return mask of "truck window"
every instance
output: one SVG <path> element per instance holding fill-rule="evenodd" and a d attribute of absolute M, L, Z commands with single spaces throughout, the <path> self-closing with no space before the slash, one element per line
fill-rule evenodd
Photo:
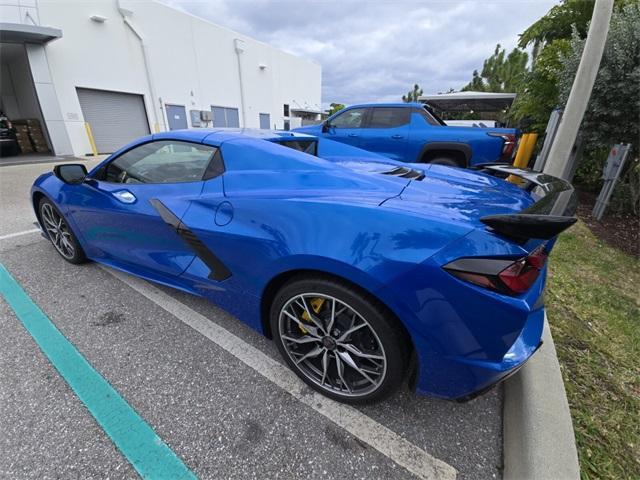
<path fill-rule="evenodd" d="M 446 126 L 446 123 L 442 120 L 434 113 L 426 107 L 421 109 L 417 108 L 412 109 L 412 112 L 420 114 L 425 120 L 428 124 L 436 126 L 442 126 L 442 125 Z"/>
<path fill-rule="evenodd" d="M 374 107 L 371 116 L 369 123 L 368 128 L 393 128 L 402 126 L 408 124 L 410 120 L 410 109 L 401 107 Z"/>
<path fill-rule="evenodd" d="M 355 108 L 353 109 L 347 110 L 337 116 L 331 120 L 331 126 L 335 128 L 361 128 L 363 120 L 365 115 L 366 109 L 362 108 Z"/>

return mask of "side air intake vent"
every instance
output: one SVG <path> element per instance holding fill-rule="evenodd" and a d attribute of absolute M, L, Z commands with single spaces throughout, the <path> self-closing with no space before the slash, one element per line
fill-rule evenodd
<path fill-rule="evenodd" d="M 423 179 L 425 175 L 421 172 L 417 170 L 406 167 L 398 167 L 382 174 L 401 177 L 419 181 Z"/>

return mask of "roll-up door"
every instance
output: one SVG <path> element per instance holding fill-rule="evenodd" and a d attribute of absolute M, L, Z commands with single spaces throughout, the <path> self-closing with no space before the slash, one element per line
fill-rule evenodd
<path fill-rule="evenodd" d="M 111 153 L 135 139 L 150 133 L 144 102 L 142 95 L 91 89 L 77 88 L 78 96 L 85 121 L 90 124 L 97 149 L 99 153 Z"/>

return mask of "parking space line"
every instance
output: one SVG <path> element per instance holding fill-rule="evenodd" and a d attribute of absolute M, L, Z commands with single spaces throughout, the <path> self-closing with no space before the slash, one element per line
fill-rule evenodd
<path fill-rule="evenodd" d="M 211 320 L 147 282 L 119 271 L 100 265 L 103 270 L 109 273 L 166 311 L 228 352 L 298 400 L 316 411 L 421 479 L 456 479 L 457 473 L 455 468 L 431 455 L 378 422 L 352 407 L 336 402 L 313 391 L 302 382 L 291 370 Z"/>
<path fill-rule="evenodd" d="M 38 228 L 34 228 L 36 229 L 32 229 L 14 233 L 2 235 L 0 237 L 0 241 L 3 240 L 16 237 L 34 233 L 41 232 L 42 231 Z"/>
<path fill-rule="evenodd" d="M 0 292 L 17 317 L 45 355 L 93 416 L 97 422 L 142 478 L 165 479 L 196 479 L 194 475 L 152 429 L 119 394 L 90 364 L 32 300 L 1 263 L 0 266 Z"/>

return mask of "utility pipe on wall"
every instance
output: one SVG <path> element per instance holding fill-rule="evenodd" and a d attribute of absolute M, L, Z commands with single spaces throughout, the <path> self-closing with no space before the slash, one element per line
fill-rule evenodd
<path fill-rule="evenodd" d="M 132 11 L 121 6 L 120 0 L 118 0 L 118 10 L 122 17 L 124 22 L 127 26 L 138 39 L 140 43 L 143 56 L 143 61 L 148 85 L 151 97 L 151 106 L 153 114 L 155 131 L 157 132 L 159 124 L 159 116 L 156 109 L 156 102 L 159 101 L 156 92 L 152 74 L 151 73 L 149 56 L 147 47 L 143 36 L 136 28 L 129 19 L 133 12 Z M 162 123 L 165 131 L 167 130 L 164 114 L 162 112 L 162 107 L 160 107 L 161 110 L 160 115 L 162 119 Z"/>
<path fill-rule="evenodd" d="M 240 91 L 241 102 L 242 118 L 242 122 L 241 126 L 246 129 L 246 115 L 245 102 L 244 85 L 242 73 L 242 68 L 241 55 L 244 51 L 244 41 L 240 39 L 234 39 L 234 45 L 238 63 L 238 71 Z"/>

